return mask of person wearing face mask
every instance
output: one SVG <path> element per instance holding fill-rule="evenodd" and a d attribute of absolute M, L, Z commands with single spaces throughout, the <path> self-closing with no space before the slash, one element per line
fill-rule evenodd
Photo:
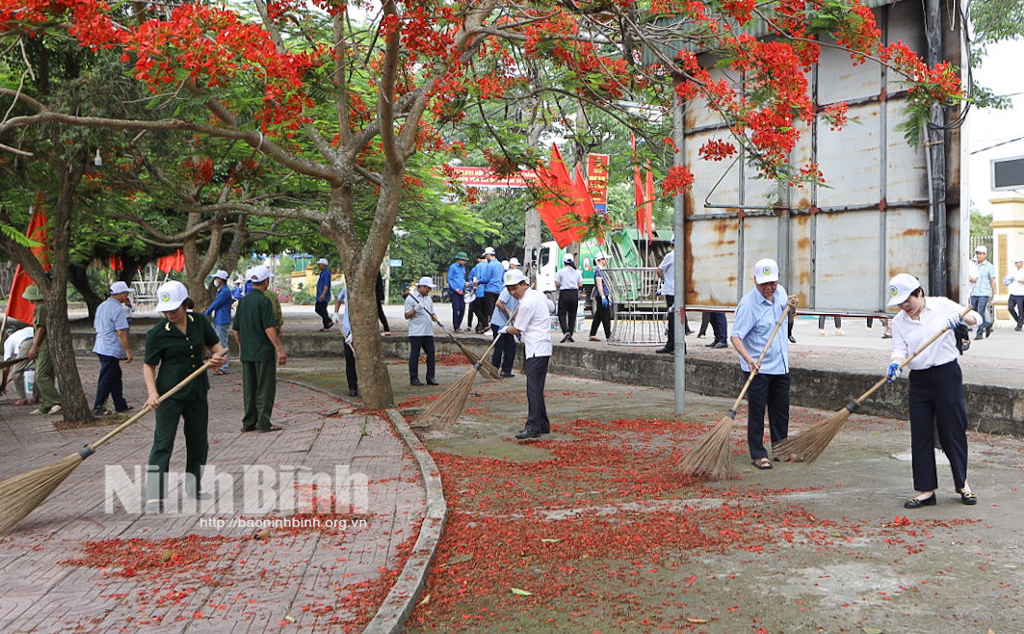
<path fill-rule="evenodd" d="M 206 309 L 203 314 L 209 318 L 212 316 L 212 324 L 224 351 L 225 361 L 222 367 L 215 370 L 213 374 L 222 375 L 227 374 L 229 366 L 228 355 L 228 339 L 232 318 L 231 310 L 234 299 L 232 292 L 227 288 L 228 273 L 224 270 L 217 270 L 212 277 L 212 283 L 216 291 L 214 299 Z"/>
<path fill-rule="evenodd" d="M 961 368 L 958 363 L 959 352 L 953 332 L 961 323 L 982 328 L 983 317 L 973 309 L 964 314 L 966 307 L 946 298 L 926 296 L 917 278 L 902 272 L 891 279 L 888 286 L 889 297 L 888 306 L 901 309 L 892 319 L 892 346 L 887 374 L 892 382 L 902 373 L 901 365 L 917 351 L 922 350 L 906 365 L 910 369 L 908 394 L 911 436 L 911 446 L 914 487 L 919 494 L 905 501 L 904 508 L 913 509 L 936 504 L 937 475 L 933 440 L 936 431 L 944 452 L 949 460 L 956 491 L 965 505 L 976 505 L 977 499 L 967 481 L 968 448 L 966 435 L 967 417 Z M 941 332 L 940 338 L 921 350 L 932 337 Z"/>

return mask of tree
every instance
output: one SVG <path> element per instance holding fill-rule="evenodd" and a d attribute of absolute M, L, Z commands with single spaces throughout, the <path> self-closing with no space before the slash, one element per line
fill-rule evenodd
<path fill-rule="evenodd" d="M 732 139 L 709 142 L 701 151 L 709 160 L 734 155 L 741 146 L 748 161 L 767 176 L 792 182 L 819 178 L 816 166 L 789 166 L 788 159 L 803 120 L 816 115 L 807 94 L 805 74 L 819 57 L 822 38 L 832 37 L 859 60 L 871 55 L 908 76 L 913 102 L 926 112 L 928 104 L 957 95 L 956 71 L 944 63 L 930 69 L 902 43 L 881 48 L 871 12 L 855 2 L 832 0 L 813 5 L 788 0 L 758 7 L 750 0 L 703 4 L 672 0 L 604 2 L 538 2 L 524 5 L 488 0 L 471 3 L 423 0 L 413 3 L 318 0 L 316 10 L 297 0 L 256 1 L 260 20 L 226 8 L 189 3 L 151 9 L 136 5 L 111 8 L 98 0 L 9 0 L 0 11 L 0 32 L 11 46 L 27 39 L 72 38 L 87 48 L 117 51 L 126 71 L 150 89 L 149 116 L 134 118 L 87 116 L 32 99 L 15 86 L 0 93 L 33 111 L 0 122 L 0 136 L 22 127 L 52 123 L 124 131 L 173 131 L 242 143 L 323 192 L 323 205 L 269 203 L 244 206 L 252 214 L 311 220 L 336 247 L 348 277 L 353 313 L 352 322 L 365 403 L 373 409 L 390 405 L 392 396 L 376 329 L 372 287 L 409 189 L 418 185 L 416 156 L 436 164 L 460 151 L 453 129 L 489 146 L 484 154 L 494 169 L 508 173 L 538 163 L 538 130 L 573 135 L 585 120 L 568 114 L 601 109 L 631 121 L 630 104 L 670 104 L 674 95 L 687 99 L 701 94 L 731 127 Z M 737 73 L 737 82 L 715 81 L 690 50 L 706 50 Z M 669 196 L 687 187 L 691 177 L 685 168 L 673 167 L 662 181 L 662 190 Z M 778 36 L 760 41 L 736 29 L 757 16 Z M 503 105 L 518 103 L 532 120 L 503 120 Z M 641 48 L 660 52 L 660 64 L 641 65 Z M 483 114 L 480 125 L 469 129 L 464 114 L 472 108 Z M 844 122 L 843 108 L 826 113 L 837 126 Z M 352 13 L 357 8 L 369 16 L 364 24 Z M 358 203 L 373 199 L 369 215 Z M 677 16 L 669 26 L 655 18 Z M 17 142 L 8 135 L 0 138 L 9 147 Z"/>

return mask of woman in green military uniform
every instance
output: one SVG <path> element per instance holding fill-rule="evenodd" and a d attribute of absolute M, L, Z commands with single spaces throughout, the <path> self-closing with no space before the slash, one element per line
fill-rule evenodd
<path fill-rule="evenodd" d="M 171 280 L 158 288 L 156 310 L 165 317 L 147 332 L 143 373 L 147 391 L 146 406 L 155 410 L 156 421 L 147 477 L 147 512 L 160 512 L 166 492 L 165 475 L 168 471 L 179 419 L 182 419 L 186 446 L 186 493 L 199 499 L 206 499 L 201 492 L 201 478 L 208 452 L 208 407 L 207 394 L 210 385 L 208 375 L 204 373 L 160 404 L 160 395 L 168 391 L 203 365 L 203 349 L 208 346 L 214 355 L 205 363 L 212 368 L 220 367 L 225 361 L 227 351 L 220 345 L 218 335 L 204 316 L 190 311 L 191 305 L 185 285 Z"/>

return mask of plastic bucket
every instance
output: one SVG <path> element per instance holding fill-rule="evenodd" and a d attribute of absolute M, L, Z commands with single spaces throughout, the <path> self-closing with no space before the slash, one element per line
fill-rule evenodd
<path fill-rule="evenodd" d="M 30 401 L 33 397 L 36 370 L 32 369 L 24 370 L 23 377 L 24 375 L 24 383 L 26 394 Z"/>

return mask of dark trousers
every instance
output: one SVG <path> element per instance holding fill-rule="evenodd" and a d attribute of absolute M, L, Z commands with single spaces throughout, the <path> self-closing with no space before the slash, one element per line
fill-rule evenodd
<path fill-rule="evenodd" d="M 966 481 L 968 454 L 966 433 L 967 421 L 961 370 L 957 360 L 942 365 L 922 370 L 911 371 L 909 375 L 909 399 L 912 459 L 914 489 L 921 492 L 934 490 L 938 487 L 933 438 L 933 430 L 937 432 L 942 448 L 949 460 L 955 486 L 958 491 Z"/>
<path fill-rule="evenodd" d="M 1018 328 L 1024 326 L 1024 295 L 1010 295 L 1008 301 L 1008 310 L 1011 316 L 1014 320 Z"/>
<path fill-rule="evenodd" d="M 465 298 L 463 293 L 460 293 L 453 290 L 449 290 L 449 298 L 452 305 L 453 319 L 453 325 L 454 331 L 458 331 L 461 326 L 465 311 Z"/>
<path fill-rule="evenodd" d="M 418 380 L 418 363 L 421 350 L 426 354 L 426 381 L 433 381 L 435 377 L 435 349 L 433 336 L 409 336 L 410 346 L 410 351 L 408 363 L 410 380 Z"/>
<path fill-rule="evenodd" d="M 358 381 L 355 356 L 354 351 L 347 342 L 344 345 L 344 353 L 347 383 L 350 390 L 358 390 Z"/>
<path fill-rule="evenodd" d="M 757 374 L 752 381 L 748 393 L 748 448 L 752 460 L 769 457 L 764 445 L 764 426 L 765 410 L 768 410 L 770 436 L 773 447 L 788 437 L 789 407 L 790 375 Z"/>
<path fill-rule="evenodd" d="M 108 396 L 111 396 L 116 411 L 124 411 L 128 409 L 128 405 L 123 395 L 122 371 L 119 358 L 98 354 L 100 365 L 96 396 L 94 403 L 94 411 L 98 412 L 102 410 Z"/>
<path fill-rule="evenodd" d="M 477 321 L 476 331 L 481 332 L 486 328 L 489 323 L 489 315 L 485 316 L 486 310 L 486 303 L 483 293 L 478 293 L 475 299 L 470 306 L 470 311 Z M 471 326 L 472 319 L 467 320 L 467 326 Z"/>
<path fill-rule="evenodd" d="M 550 432 L 550 422 L 547 415 L 544 397 L 544 390 L 550 356 L 535 356 L 526 359 L 526 384 L 528 407 L 528 414 L 525 429 L 532 431 Z"/>
<path fill-rule="evenodd" d="M 667 341 L 664 347 L 667 350 L 674 350 L 674 346 L 675 342 L 674 338 L 675 320 L 675 315 L 673 310 L 674 302 L 674 295 L 664 295 L 667 312 Z"/>
<path fill-rule="evenodd" d="M 725 314 L 721 312 L 704 313 L 709 316 L 709 320 L 714 334 L 714 343 L 727 343 L 728 335 L 728 331 L 727 320 Z"/>
<path fill-rule="evenodd" d="M 328 311 L 328 301 L 316 301 L 314 305 L 314 310 L 317 315 L 321 317 L 324 330 L 325 329 L 329 329 L 333 327 L 333 321 Z"/>
<path fill-rule="evenodd" d="M 388 321 L 385 313 L 383 307 L 382 302 L 379 298 L 377 301 L 377 311 L 378 319 L 383 328 L 383 332 L 390 333 L 390 329 Z"/>
<path fill-rule="evenodd" d="M 605 307 L 595 289 L 594 296 L 594 310 L 593 319 L 590 331 L 590 337 L 595 336 L 599 327 L 603 326 L 606 339 L 611 339 L 611 305 Z"/>
<path fill-rule="evenodd" d="M 491 364 L 500 369 L 501 373 L 506 374 L 511 374 L 517 350 L 515 337 L 508 333 L 498 334 L 499 327 L 492 324 L 491 327 L 492 332 L 497 338 L 492 355 Z"/>
<path fill-rule="evenodd" d="M 244 412 L 242 422 L 243 431 L 267 429 L 272 427 L 271 417 L 276 394 L 276 361 L 260 362 L 249 362 L 241 361 Z"/>
<path fill-rule="evenodd" d="M 163 499 L 167 496 L 165 476 L 168 471 L 177 432 L 179 418 L 183 420 L 183 429 L 186 446 L 186 471 L 194 480 L 186 483 L 187 493 L 194 494 L 200 490 L 202 471 L 207 459 L 209 445 L 208 436 L 208 403 L 205 395 L 200 398 L 185 400 L 169 399 L 163 402 L 155 412 L 154 442 L 151 451 L 146 486 L 147 500 Z"/>
<path fill-rule="evenodd" d="M 834 326 L 837 331 L 842 328 L 841 316 L 835 315 L 837 316 L 833 316 Z M 819 316 L 818 326 L 819 330 L 825 330 L 826 318 L 827 316 L 823 315 Z"/>
<path fill-rule="evenodd" d="M 986 296 L 977 296 L 971 295 L 970 300 L 971 308 L 980 314 L 982 318 L 982 324 L 978 326 L 976 331 L 977 337 L 975 338 L 980 338 L 983 331 L 987 330 L 991 331 L 992 322 L 988 321 L 988 315 L 987 306 L 992 297 Z"/>
<path fill-rule="evenodd" d="M 579 291 L 576 289 L 564 289 L 559 291 L 557 314 L 561 330 L 565 334 L 570 335 L 574 333 L 576 329 L 576 323 L 579 301 Z"/>
<path fill-rule="evenodd" d="M 499 295 L 499 293 L 485 291 L 483 299 L 484 301 L 481 314 L 483 317 L 478 326 L 482 330 L 486 329 L 487 325 L 489 325 L 492 314 Z"/>

